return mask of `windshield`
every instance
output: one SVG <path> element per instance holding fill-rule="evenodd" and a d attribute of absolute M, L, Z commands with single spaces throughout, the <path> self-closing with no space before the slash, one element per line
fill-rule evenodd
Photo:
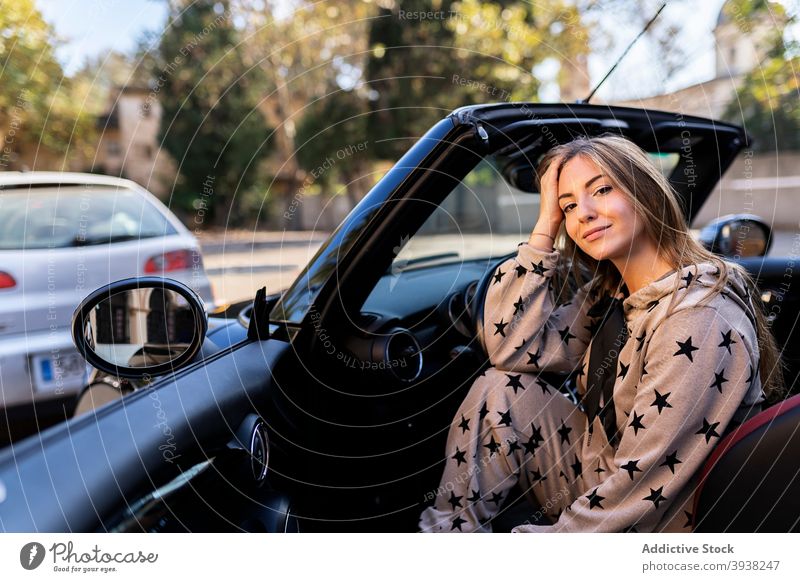
<path fill-rule="evenodd" d="M 390 270 L 393 273 L 418 267 L 503 256 L 514 251 L 519 243 L 527 240 L 534 227 L 539 214 L 540 195 L 515 188 L 505 180 L 498 169 L 499 162 L 491 155 L 480 162 L 433 212 L 414 236 L 398 245 L 397 253 Z M 666 176 L 670 175 L 676 166 L 679 156 L 675 154 L 652 153 L 651 158 Z"/>
<path fill-rule="evenodd" d="M 0 190 L 0 250 L 14 250 L 70 247 L 103 244 L 176 234 L 176 230 L 155 206 L 134 190 L 104 186 L 71 186 L 32 188 L 25 187 Z"/>

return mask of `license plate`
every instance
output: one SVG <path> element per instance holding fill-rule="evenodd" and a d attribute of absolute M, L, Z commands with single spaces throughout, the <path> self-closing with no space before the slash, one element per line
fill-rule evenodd
<path fill-rule="evenodd" d="M 59 394 L 63 392 L 74 392 L 84 386 L 88 380 L 88 367 L 84 359 L 76 352 L 63 352 L 55 354 L 45 354 L 33 356 L 31 361 L 34 378 L 35 391 Z"/>

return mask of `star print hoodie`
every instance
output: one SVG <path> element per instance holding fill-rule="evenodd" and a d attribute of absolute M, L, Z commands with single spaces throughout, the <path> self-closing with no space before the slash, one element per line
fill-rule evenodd
<path fill-rule="evenodd" d="M 613 396 L 618 436 L 615 445 L 609 444 L 599 416 L 582 440 L 583 467 L 604 467 L 603 474 L 587 469 L 582 475 L 588 489 L 568 506 L 552 526 L 519 525 L 514 532 L 561 532 L 690 531 L 692 502 L 698 471 L 734 417 L 764 400 L 758 375 L 758 348 L 750 301 L 742 277 L 733 270 L 724 290 L 708 301 L 706 296 L 719 275 L 713 263 L 703 263 L 682 268 L 642 288 L 625 299 L 623 306 L 628 338 L 619 352 Z M 585 394 L 591 339 L 601 318 L 591 318 L 589 311 L 598 299 L 590 295 L 588 284 L 577 291 L 569 303 L 554 305 L 550 280 L 559 264 L 559 251 L 545 253 L 525 243 L 520 246 L 516 257 L 500 265 L 486 294 L 484 339 L 492 364 L 499 369 L 520 372 L 558 371 L 576 374 L 579 395 Z M 677 277 L 682 280 L 672 311 L 667 315 Z"/>

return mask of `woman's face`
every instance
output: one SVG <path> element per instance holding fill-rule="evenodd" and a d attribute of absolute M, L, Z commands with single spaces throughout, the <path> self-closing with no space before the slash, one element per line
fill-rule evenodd
<path fill-rule="evenodd" d="M 618 189 L 592 160 L 578 156 L 569 161 L 562 169 L 558 182 L 558 203 L 564 214 L 567 234 L 574 240 L 578 247 L 595 260 L 625 260 L 637 251 L 646 238 L 643 220 L 636 213 L 633 205 L 627 196 Z"/>

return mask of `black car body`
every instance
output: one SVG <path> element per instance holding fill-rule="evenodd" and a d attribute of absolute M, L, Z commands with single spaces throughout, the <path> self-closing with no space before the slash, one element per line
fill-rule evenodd
<path fill-rule="evenodd" d="M 613 132 L 625 135 L 656 156 L 683 201 L 687 219 L 692 219 L 748 139 L 741 127 L 672 113 L 606 106 L 503 103 L 461 108 L 439 122 L 414 144 L 333 233 L 291 287 L 279 297 L 257 298 L 249 331 L 236 319 L 214 324 L 210 336 L 219 349 L 120 400 L 8 448 L 0 454 L 0 523 L 5 531 L 300 531 L 414 531 L 418 514 L 439 485 L 448 424 L 474 378 L 489 364 L 479 344 L 481 280 L 528 235 L 536 217 L 525 196 L 534 190 L 533 165 L 548 148 L 576 136 Z M 780 288 L 790 258 L 741 258 L 765 291 L 780 292 L 783 307 L 772 325 L 789 365 L 788 383 L 797 376 L 797 342 L 791 337 L 796 324 L 798 295 Z M 269 438 L 269 471 L 265 484 L 254 481 L 245 436 L 258 418 L 264 418 Z M 403 247 L 422 232 L 445 238 L 423 240 L 418 255 L 403 255 Z M 503 192 L 493 208 L 478 194 L 496 187 Z M 501 222 L 507 226 L 497 235 L 490 227 Z M 499 237 L 509 245 L 493 246 Z M 468 193 L 453 197 L 460 187 Z"/>

